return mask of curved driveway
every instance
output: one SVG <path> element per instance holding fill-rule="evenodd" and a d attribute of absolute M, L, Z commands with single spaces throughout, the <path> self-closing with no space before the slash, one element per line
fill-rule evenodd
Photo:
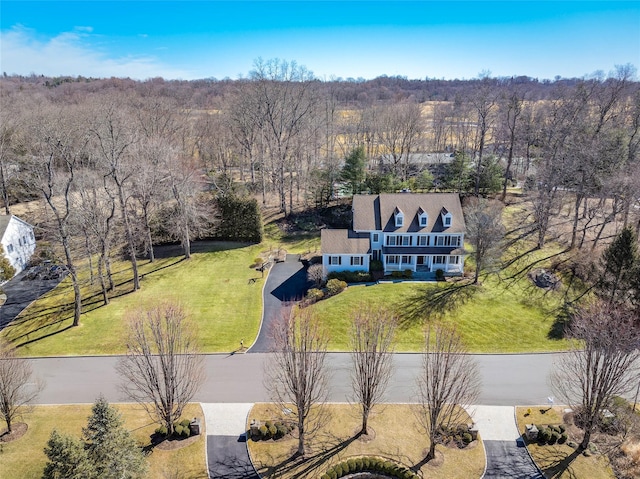
<path fill-rule="evenodd" d="M 247 352 L 254 353 L 260 353 L 272 351 L 270 333 L 273 323 L 281 316 L 283 307 L 289 302 L 299 300 L 304 297 L 309 286 L 306 273 L 306 269 L 300 261 L 300 255 L 287 255 L 284 262 L 274 264 L 269 273 L 263 292 L 263 315 L 259 336 Z"/>

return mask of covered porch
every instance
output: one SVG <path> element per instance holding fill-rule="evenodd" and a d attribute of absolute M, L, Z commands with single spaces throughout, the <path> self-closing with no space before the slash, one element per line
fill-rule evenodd
<path fill-rule="evenodd" d="M 414 272 L 434 272 L 439 269 L 443 270 L 446 273 L 463 273 L 463 268 L 462 257 L 459 255 L 431 255 L 411 254 L 407 255 L 395 254 L 385 254 L 382 259 L 385 272 L 401 271 L 410 270 Z"/>

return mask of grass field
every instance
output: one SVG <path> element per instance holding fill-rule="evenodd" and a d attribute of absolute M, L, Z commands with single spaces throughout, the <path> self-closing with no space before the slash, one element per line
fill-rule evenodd
<path fill-rule="evenodd" d="M 375 437 L 370 441 L 364 441 L 354 437 L 360 424 L 356 406 L 341 404 L 326 405 L 330 414 L 330 421 L 315 437 L 310 444 L 311 452 L 305 461 L 290 461 L 291 454 L 297 447 L 297 439 L 290 437 L 275 441 L 248 441 L 249 451 L 254 465 L 262 476 L 267 479 L 318 478 L 332 465 L 354 456 L 370 455 L 384 457 L 409 467 L 418 466 L 424 478 L 443 479 L 469 479 L 480 478 L 484 470 L 485 458 L 483 447 L 476 442 L 466 449 L 461 449 L 438 446 L 436 460 L 426 464 L 422 463 L 429 445 L 428 439 L 420 430 L 413 411 L 414 405 L 386 405 L 374 412 L 369 421 Z M 270 404 L 256 404 L 248 416 L 264 421 L 279 419 L 278 412 Z"/>
<path fill-rule="evenodd" d="M 40 479 L 46 462 L 46 457 L 43 451 L 53 429 L 80 437 L 82 427 L 86 427 L 86 421 L 91 412 L 91 405 L 67 405 L 65 406 L 38 406 L 25 417 L 28 427 L 26 434 L 19 439 L 8 443 L 0 443 L 0 477 L 4 479 Z M 204 479 L 208 478 L 205 457 L 205 434 L 204 430 L 197 441 L 183 448 L 171 451 L 153 449 L 148 456 L 150 478 L 177 477 L 188 479 Z M 157 426 L 139 406 L 127 404 L 119 404 L 115 406 L 123 415 L 125 426 L 142 446 L 148 445 L 150 436 Z M 198 417 L 203 418 L 202 410 L 198 404 L 190 404 L 184 412 L 184 418 Z M 180 475 L 169 475 L 176 470 Z"/>
<path fill-rule="evenodd" d="M 588 457 L 579 454 L 572 458 L 573 448 L 565 444 L 560 444 L 539 446 L 538 444 L 529 444 L 527 446 L 531 455 L 538 466 L 548 479 L 569 479 L 578 478 L 601 479 L 613 479 L 615 476 L 609 464 L 608 457 L 598 454 Z M 529 408 L 520 407 L 515 409 L 519 432 L 524 433 L 526 424 L 557 425 L 562 423 L 562 410 L 559 406 L 547 411 L 547 408 L 531 408 L 531 414 L 525 416 Z"/>
<path fill-rule="evenodd" d="M 469 349 L 474 352 L 511 352 L 564 350 L 568 347 L 566 341 L 555 337 L 557 299 L 535 291 L 522 290 L 516 285 L 506 288 L 495 280 L 487 280 L 480 287 L 468 286 L 474 289 L 466 303 L 460 305 L 452 311 L 444 313 L 443 320 L 456 326 Z M 401 351 L 419 351 L 423 348 L 424 326 L 430 321 L 425 313 L 432 307 L 427 300 L 427 288 L 443 288 L 444 284 L 426 285 L 406 282 L 366 286 L 362 285 L 352 286 L 336 296 L 319 302 L 311 307 L 322 318 L 330 333 L 330 350 L 343 350 L 348 348 L 348 334 L 353 314 L 365 305 L 376 308 L 386 307 L 400 318 L 400 326 L 396 334 L 396 350 Z"/>

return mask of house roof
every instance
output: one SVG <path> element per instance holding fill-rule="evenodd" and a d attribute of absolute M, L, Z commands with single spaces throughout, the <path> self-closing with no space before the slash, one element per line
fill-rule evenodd
<path fill-rule="evenodd" d="M 3 238 L 6 232 L 8 226 L 12 218 L 21 223 L 31 228 L 34 228 L 30 224 L 14 215 L 0 215 L 0 238 Z"/>
<path fill-rule="evenodd" d="M 458 194 L 450 193 L 428 193 L 424 194 L 406 193 L 398 193 L 394 194 L 366 195 L 353 195 L 353 230 L 358 231 L 379 231 L 405 233 L 418 232 L 436 232 L 461 233 L 465 232 L 464 218 Z M 397 208 L 404 213 L 405 220 L 403 226 L 395 227 L 394 212 Z M 419 226 L 418 215 L 421 208 L 428 216 L 427 227 Z M 452 219 L 451 226 L 445 228 L 442 222 L 441 212 L 451 213 Z"/>
<path fill-rule="evenodd" d="M 323 254 L 343 254 L 347 255 L 354 254 L 368 254 L 370 251 L 369 242 L 369 234 L 365 233 L 357 233 L 351 230 L 343 229 L 321 229 L 321 250 Z"/>

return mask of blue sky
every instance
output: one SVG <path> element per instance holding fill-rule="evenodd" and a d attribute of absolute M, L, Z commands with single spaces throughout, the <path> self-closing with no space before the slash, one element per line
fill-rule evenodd
<path fill-rule="evenodd" d="M 296 60 L 321 78 L 372 78 L 382 75 L 401 75 L 410 78 L 474 78 L 482 71 L 490 71 L 493 76 L 526 75 L 539 78 L 581 77 L 599 70 L 608 72 L 617 65 L 630 63 L 640 67 L 640 1 L 496 1 L 352 1 L 189 1 L 19 1 L 1 0 L 0 5 L 0 71 L 8 73 L 108 77 L 112 76 L 144 79 L 159 76 L 172 79 L 220 78 L 247 76 L 256 58 Z"/>

